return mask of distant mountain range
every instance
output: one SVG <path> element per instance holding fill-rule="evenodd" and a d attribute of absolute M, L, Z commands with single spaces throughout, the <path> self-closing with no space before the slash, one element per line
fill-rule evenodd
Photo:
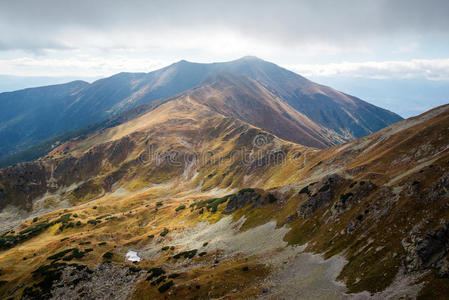
<path fill-rule="evenodd" d="M 299 75 L 273 64 L 254 57 L 245 57 L 235 61 L 220 63 L 204 64 L 181 61 L 159 70 L 148 73 L 120 73 L 111 77 L 95 81 L 91 84 L 81 81 L 76 81 L 65 84 L 28 89 L 0 94 L 0 158 L 29 148 L 58 135 L 74 136 L 66 133 L 76 130 L 82 130 L 86 127 L 128 114 L 140 105 L 174 96 L 198 86 L 205 81 L 210 83 L 214 75 L 223 72 L 228 73 L 228 83 L 222 80 L 221 85 L 212 88 L 218 91 L 231 81 L 235 80 L 242 84 L 245 80 L 253 86 L 245 86 L 245 95 L 255 101 L 251 104 L 245 103 L 246 107 L 262 103 L 256 97 L 269 98 L 273 109 L 273 101 L 277 103 L 276 113 L 262 119 L 268 124 L 261 124 L 261 120 L 251 120 L 262 128 L 275 128 L 280 136 L 288 140 L 319 148 L 333 145 L 372 133 L 402 119 L 400 116 L 328 87 L 314 83 Z M 238 115 L 238 105 L 243 103 L 238 94 L 234 95 L 233 112 L 229 111 L 223 113 L 244 119 L 250 116 Z M 221 100 L 229 108 L 226 97 Z M 56 139 L 45 144 L 61 142 Z M 233 79 L 229 78 L 231 73 L 235 74 Z M 257 95 L 250 95 L 255 91 Z"/>

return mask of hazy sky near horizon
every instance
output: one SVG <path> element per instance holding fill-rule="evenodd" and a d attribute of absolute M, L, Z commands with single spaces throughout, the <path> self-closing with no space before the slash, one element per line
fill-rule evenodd
<path fill-rule="evenodd" d="M 369 78 L 424 78 L 434 80 L 449 80 L 449 0 L 379 0 L 263 1 L 208 1 L 204 0 L 180 1 L 146 1 L 142 0 L 120 1 L 105 0 L 87 1 L 44 0 L 36 1 L 12 1 L 0 0 L 0 74 L 27 76 L 72 76 L 89 77 L 106 76 L 122 71 L 150 71 L 182 59 L 199 62 L 227 61 L 247 55 L 254 55 L 291 69 L 306 76 L 343 76 Z"/>

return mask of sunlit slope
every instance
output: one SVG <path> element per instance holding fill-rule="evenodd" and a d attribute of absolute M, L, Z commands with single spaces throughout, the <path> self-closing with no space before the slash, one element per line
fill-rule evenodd
<path fill-rule="evenodd" d="M 251 81 L 239 80 L 228 88 L 224 79 L 214 79 L 201 89 L 196 89 L 160 105 L 146 114 L 119 125 L 63 144 L 41 160 L 0 170 L 2 217 L 16 209 L 20 209 L 23 222 L 14 231 L 3 235 L 0 256 L 0 294 L 16 298 L 34 299 L 39 295 L 74 298 L 89 294 L 96 298 L 147 299 L 240 298 L 257 297 L 270 299 L 293 298 L 298 295 L 322 299 L 354 293 L 361 297 L 373 293 L 377 298 L 426 296 L 441 297 L 447 293 L 448 283 L 443 264 L 449 253 L 444 241 L 448 233 L 449 106 L 440 107 L 418 117 L 400 122 L 370 136 L 324 150 L 293 144 L 241 120 L 257 121 L 257 117 L 234 109 L 233 96 L 247 84 L 259 97 L 249 98 L 239 93 L 239 98 L 284 115 L 290 112 L 286 105 Z M 129 250 L 136 251 L 142 260 L 136 264 L 125 261 Z M 321 253 L 323 257 L 306 254 L 303 250 Z M 218 89 L 224 93 L 213 98 Z"/>
<path fill-rule="evenodd" d="M 28 148 L 52 137 L 99 123 L 141 105 L 177 95 L 198 86 L 205 80 L 221 72 L 236 73 L 254 80 L 272 94 L 283 101 L 298 113 L 304 116 L 324 130 L 325 138 L 318 141 L 327 145 L 329 137 L 333 144 L 370 134 L 400 120 L 400 116 L 351 96 L 313 82 L 295 73 L 269 62 L 253 57 L 245 57 L 234 61 L 205 64 L 182 61 L 148 73 L 121 73 L 89 83 L 79 81 L 51 87 L 43 87 L 0 94 L 1 121 L 0 134 L 4 141 L 0 150 L 0 156 L 11 154 Z M 297 142 L 294 135 L 290 141 Z"/>

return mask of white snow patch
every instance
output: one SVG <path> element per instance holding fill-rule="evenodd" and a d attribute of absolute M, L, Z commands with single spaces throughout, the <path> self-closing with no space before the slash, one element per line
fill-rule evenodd
<path fill-rule="evenodd" d="M 133 250 L 128 250 L 128 252 L 126 254 L 126 260 L 129 261 L 133 262 L 137 262 L 141 261 L 141 258 L 139 257 L 137 252 Z"/>

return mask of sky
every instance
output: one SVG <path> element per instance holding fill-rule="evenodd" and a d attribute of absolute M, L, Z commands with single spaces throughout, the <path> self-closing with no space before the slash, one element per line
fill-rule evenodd
<path fill-rule="evenodd" d="M 252 55 L 275 63 L 310 78 L 343 78 L 381 80 L 413 80 L 449 82 L 449 0 L 375 0 L 249 1 L 240 0 L 216 1 L 169 1 L 134 0 L 122 1 L 105 0 L 88 1 L 42 0 L 38 1 L 0 0 L 0 75 L 92 79 L 111 75 L 122 71 L 137 72 L 148 72 L 183 59 L 196 62 L 211 62 L 232 60 L 247 55 Z"/>

